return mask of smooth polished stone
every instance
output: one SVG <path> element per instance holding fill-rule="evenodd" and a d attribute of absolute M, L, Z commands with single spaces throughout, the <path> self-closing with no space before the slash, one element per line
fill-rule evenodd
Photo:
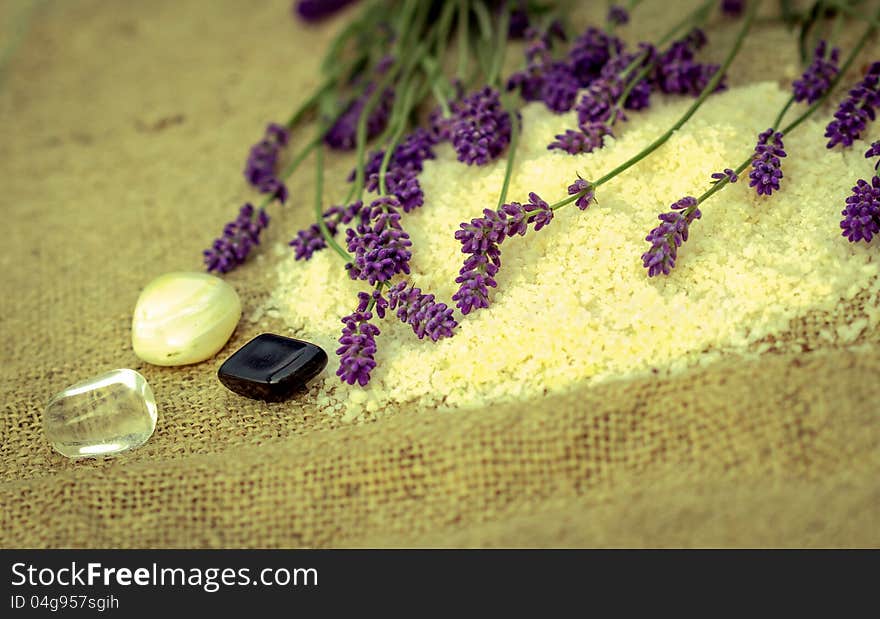
<path fill-rule="evenodd" d="M 69 458 L 95 457 L 116 454 L 138 447 L 147 441 L 155 430 L 157 419 L 156 403 L 151 389 L 142 375 L 130 369 L 118 369 L 71 386 L 57 394 L 49 401 L 43 416 L 43 430 L 53 449 Z"/>
<path fill-rule="evenodd" d="M 328 360 L 327 355 L 323 349 L 311 343 L 273 334 L 265 333 L 254 338 L 237 351 L 222 364 L 218 372 L 218 376 L 222 384 L 237 394 L 254 399 L 270 401 L 284 401 L 303 388 L 325 368 Z"/>
<path fill-rule="evenodd" d="M 160 276 L 145 287 L 137 301 L 132 320 L 132 345 L 136 356 L 149 363 L 164 366 L 179 366 L 203 361 L 215 355 L 228 341 L 241 317 L 241 302 L 233 287 L 221 279 L 204 273 L 176 272 Z"/>

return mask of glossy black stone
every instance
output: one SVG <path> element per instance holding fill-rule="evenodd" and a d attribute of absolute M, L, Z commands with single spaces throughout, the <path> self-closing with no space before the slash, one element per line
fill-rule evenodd
<path fill-rule="evenodd" d="M 304 388 L 308 382 L 319 374 L 326 366 L 328 359 L 326 351 L 311 343 L 268 333 L 264 333 L 251 340 L 227 359 L 221 366 L 218 372 L 218 377 L 222 384 L 235 393 L 249 398 L 275 402 L 285 400 Z"/>

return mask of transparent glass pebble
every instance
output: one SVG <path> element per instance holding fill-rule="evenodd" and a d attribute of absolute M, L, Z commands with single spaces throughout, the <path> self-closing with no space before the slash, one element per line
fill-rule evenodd
<path fill-rule="evenodd" d="M 57 394 L 50 400 L 44 412 L 43 427 L 46 436 L 53 448 L 67 458 L 80 458 L 113 455 L 138 447 L 147 441 L 155 430 L 157 419 L 157 410 L 153 393 L 143 376 L 131 369 L 118 369 L 71 386 Z"/>

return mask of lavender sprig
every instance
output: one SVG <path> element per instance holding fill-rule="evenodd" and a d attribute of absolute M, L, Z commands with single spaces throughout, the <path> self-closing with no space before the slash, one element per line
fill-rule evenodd
<path fill-rule="evenodd" d="M 264 209 L 255 210 L 249 202 L 242 206 L 236 219 L 226 224 L 221 236 L 214 241 L 211 248 L 203 252 L 205 264 L 208 272 L 215 271 L 222 273 L 226 273 L 245 262 L 254 245 L 258 245 L 261 232 L 268 226 L 269 218 Z"/>
<path fill-rule="evenodd" d="M 688 238 L 688 231 L 691 223 L 701 217 L 697 199 L 689 195 L 671 205 L 671 211 L 661 214 L 657 217 L 663 223 L 651 230 L 645 240 L 651 244 L 651 248 L 642 255 L 643 266 L 648 269 L 648 276 L 653 277 L 661 273 L 667 276 L 675 265 L 677 257 L 677 250 Z"/>
<path fill-rule="evenodd" d="M 832 148 L 838 144 L 848 147 L 852 145 L 854 141 L 859 138 L 869 122 L 874 120 L 876 116 L 876 108 L 880 106 L 880 62 L 874 62 L 869 68 L 866 75 L 854 88 L 849 91 L 848 95 L 840 104 L 834 115 L 834 119 L 826 127 L 825 137 L 829 138 L 826 148 Z"/>
<path fill-rule="evenodd" d="M 489 306 L 489 287 L 496 287 L 497 283 L 494 278 L 501 266 L 500 247 L 506 238 L 525 235 L 530 224 L 537 232 L 553 220 L 553 209 L 535 193 L 529 193 L 530 201 L 525 205 L 515 202 L 504 204 L 498 210 L 485 209 L 482 217 L 461 224 L 454 237 L 461 243 L 461 252 L 468 255 L 455 281 L 460 287 L 452 298 L 461 312 L 466 315 L 477 309 Z"/>
<path fill-rule="evenodd" d="M 472 165 L 485 165 L 499 156 L 510 142 L 511 124 L 508 112 L 503 108 L 498 91 L 487 86 L 455 104 L 453 120 L 451 126 L 451 140 L 459 161 Z"/>
<path fill-rule="evenodd" d="M 391 109 L 394 99 L 394 90 L 385 87 L 378 98 L 378 105 L 371 110 L 366 110 L 367 104 L 376 89 L 375 85 L 370 82 L 365 89 L 362 95 L 355 99 L 335 121 L 328 131 L 324 139 L 325 143 L 331 148 L 338 150 L 353 150 L 357 144 L 357 126 L 362 115 L 366 114 L 366 139 L 370 140 L 379 135 L 387 126 Z"/>
<path fill-rule="evenodd" d="M 780 158 L 786 157 L 786 153 L 783 148 L 782 133 L 770 128 L 759 134 L 752 161 L 752 170 L 749 175 L 750 179 L 749 187 L 755 187 L 758 195 L 771 195 L 773 191 L 778 191 L 780 187 L 780 181 L 783 176 Z"/>
<path fill-rule="evenodd" d="M 279 200 L 282 204 L 286 201 L 288 194 L 286 187 L 276 176 L 276 164 L 281 149 L 288 144 L 290 135 L 287 128 L 275 123 L 270 123 L 266 129 L 264 138 L 250 149 L 244 172 L 245 179 L 261 193 L 266 193 Z"/>
<path fill-rule="evenodd" d="M 384 196 L 373 201 L 368 208 L 360 210 L 360 224 L 353 230 L 348 228 L 346 240 L 348 251 L 354 253 L 354 260 L 346 265 L 350 278 L 365 280 L 374 285 L 379 282 L 386 282 L 399 273 L 410 273 L 409 262 L 411 255 L 409 248 L 412 244 L 409 237 L 400 224 L 399 201 L 395 196 Z"/>
<path fill-rule="evenodd" d="M 316 251 L 319 251 L 327 247 L 327 243 L 319 225 L 316 223 L 303 230 L 298 231 L 296 237 L 289 242 L 289 246 L 294 248 L 295 260 L 310 260 Z M 363 201 L 357 201 L 347 206 L 334 206 L 323 213 L 322 217 L 329 232 L 332 236 L 336 235 L 341 225 L 347 225 L 357 217 L 363 206 Z"/>
<path fill-rule="evenodd" d="M 828 52 L 826 40 L 820 40 L 815 48 L 813 60 L 804 72 L 801 77 L 793 82 L 794 101 L 799 102 L 805 102 L 811 104 L 818 100 L 827 92 L 838 73 L 839 49 L 835 47 Z"/>
<path fill-rule="evenodd" d="M 623 7 L 613 3 L 609 8 L 606 20 L 607 23 L 612 26 L 619 26 L 627 24 L 630 19 L 628 11 Z"/>
<path fill-rule="evenodd" d="M 452 336 L 455 328 L 458 324 L 452 317 L 453 310 L 444 303 L 436 302 L 433 294 L 423 294 L 421 290 L 403 281 L 388 289 L 387 310 L 397 310 L 396 315 L 404 323 L 410 325 L 418 338 L 423 339 L 426 335 L 433 341 Z"/>
<path fill-rule="evenodd" d="M 843 218 L 840 224 L 842 235 L 852 242 L 864 241 L 869 243 L 874 236 L 880 234 L 880 177 L 874 175 L 870 183 L 862 179 L 858 180 L 856 185 L 852 189 L 852 195 L 845 199 L 846 206 L 842 212 Z"/>
<path fill-rule="evenodd" d="M 377 347 L 375 339 L 380 333 L 379 327 L 370 322 L 374 315 L 366 309 L 372 296 L 362 292 L 358 294 L 359 302 L 356 312 L 341 319 L 344 326 L 339 342 L 340 346 L 335 352 L 340 358 L 340 364 L 336 374 L 345 382 L 351 385 L 358 384 L 366 387 L 377 364 L 375 358 Z"/>

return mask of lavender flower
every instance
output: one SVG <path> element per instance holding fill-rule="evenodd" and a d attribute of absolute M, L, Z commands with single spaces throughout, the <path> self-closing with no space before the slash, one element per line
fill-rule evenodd
<path fill-rule="evenodd" d="M 370 295 L 361 291 L 358 296 L 360 301 L 357 310 L 352 314 L 342 319 L 344 326 L 339 342 L 341 346 L 336 350 L 336 354 L 340 356 L 340 365 L 336 373 L 342 381 L 352 385 L 357 383 L 361 386 L 368 384 L 372 370 L 376 367 L 375 354 L 377 350 L 375 337 L 380 334 L 380 329 L 370 322 L 373 316 L 371 312 L 366 311 L 370 300 Z"/>
<path fill-rule="evenodd" d="M 869 243 L 874 235 L 880 234 L 880 177 L 874 175 L 870 183 L 860 178 L 852 189 L 852 195 L 846 199 L 846 206 L 842 212 L 843 218 L 840 224 L 842 235 L 848 238 L 850 242 L 856 242 L 862 240 Z"/>
<path fill-rule="evenodd" d="M 695 52 L 705 45 L 706 39 L 705 35 L 700 29 L 694 29 L 684 38 L 673 42 L 667 50 L 659 54 L 652 80 L 661 91 L 667 94 L 673 94 L 697 96 L 708 84 L 716 72 L 720 69 L 719 65 L 698 63 L 694 61 Z M 725 86 L 722 78 L 715 91 L 723 90 Z"/>
<path fill-rule="evenodd" d="M 262 193 L 271 194 L 283 204 L 289 196 L 286 187 L 276 176 L 275 169 L 279 153 L 282 147 L 286 146 L 289 140 L 289 133 L 286 128 L 275 123 L 267 125 L 264 138 L 250 149 L 244 172 L 245 177 L 248 182 Z"/>
<path fill-rule="evenodd" d="M 826 128 L 825 137 L 830 138 L 826 148 L 831 148 L 840 143 L 845 147 L 851 146 L 855 140 L 859 138 L 869 122 L 875 119 L 875 108 L 880 107 L 880 62 L 874 62 L 869 68 L 865 76 L 848 94 L 847 98 L 842 101 L 834 115 L 834 119 Z"/>
<path fill-rule="evenodd" d="M 361 221 L 355 230 L 347 229 L 347 249 L 354 254 L 354 261 L 346 265 L 351 278 L 366 280 L 371 284 L 387 281 L 400 272 L 409 274 L 409 261 L 412 255 L 408 248 L 412 245 L 408 235 L 400 225 L 399 200 L 391 195 L 375 199 L 368 208 L 360 210 Z"/>
<path fill-rule="evenodd" d="M 335 121 L 324 137 L 325 143 L 330 147 L 337 150 L 352 150 L 356 145 L 357 125 L 368 101 L 375 89 L 375 85 L 371 83 L 365 89 L 363 94 L 350 103 L 346 109 Z M 394 100 L 394 91 L 390 88 L 384 90 L 380 96 L 377 104 L 367 118 L 366 139 L 369 140 L 375 137 L 385 129 L 389 120 L 391 108 Z"/>
<path fill-rule="evenodd" d="M 525 2 L 521 1 L 511 8 L 508 29 L 508 38 L 511 40 L 519 40 L 525 37 L 530 25 L 530 21 Z"/>
<path fill-rule="evenodd" d="M 398 198 L 404 212 L 409 212 L 423 205 L 424 201 L 424 195 L 414 169 L 397 167 L 386 171 L 385 180 L 388 193 Z M 379 174 L 377 172 L 370 175 L 365 186 L 368 191 L 379 192 Z"/>
<path fill-rule="evenodd" d="M 641 256 L 644 267 L 648 269 L 648 276 L 653 277 L 661 273 L 667 276 L 674 267 L 677 256 L 677 250 L 688 238 L 688 232 L 690 224 L 701 217 L 701 213 L 697 206 L 698 202 L 695 197 L 688 196 L 671 205 L 672 211 L 660 214 L 657 218 L 663 223 L 651 230 L 645 240 L 651 243 L 651 248 Z"/>
<path fill-rule="evenodd" d="M 716 172 L 711 175 L 711 179 L 716 179 L 711 182 L 714 184 L 726 178 L 729 183 L 735 183 L 738 181 L 738 177 L 734 170 L 729 168 L 725 168 L 722 172 Z"/>
<path fill-rule="evenodd" d="M 540 98 L 551 111 L 561 113 L 569 111 L 575 103 L 580 85 L 568 64 L 563 62 L 553 62 L 544 74 Z"/>
<path fill-rule="evenodd" d="M 871 145 L 868 150 L 865 154 L 865 158 L 878 157 L 878 161 L 875 164 L 874 169 L 877 170 L 880 165 L 880 141 L 874 141 Z"/>
<path fill-rule="evenodd" d="M 743 13 L 744 7 L 744 0 L 722 0 L 721 5 L 721 9 L 724 14 L 729 17 L 739 17 Z"/>
<path fill-rule="evenodd" d="M 658 53 L 655 47 L 649 43 L 641 42 L 638 51 L 630 53 L 621 53 L 610 60 L 601 71 L 601 77 L 617 84 L 621 93 L 629 85 L 632 78 L 643 69 L 656 62 Z M 639 110 L 649 107 L 653 87 L 651 81 L 646 77 L 642 77 L 631 89 L 624 103 L 625 109 Z M 634 63 L 635 63 L 630 72 L 625 71 Z M 638 63 L 634 62 L 640 59 Z"/>
<path fill-rule="evenodd" d="M 461 224 L 454 237 L 462 244 L 462 253 L 468 254 L 456 280 L 459 285 L 459 289 L 452 298 L 463 314 L 467 314 L 476 309 L 489 307 L 488 288 L 498 286 L 494 277 L 501 265 L 500 254 L 500 246 L 506 238 L 526 234 L 529 224 L 533 224 L 536 231 L 548 225 L 553 218 L 553 210 L 536 193 L 529 193 L 530 202 L 525 205 L 515 202 L 503 205 L 496 211 L 484 209 L 483 216 Z"/>
<path fill-rule="evenodd" d="M 555 135 L 556 140 L 548 145 L 548 150 L 552 150 L 556 149 L 563 150 L 572 155 L 591 152 L 596 149 L 602 147 L 603 143 L 603 136 L 612 134 L 605 124 L 601 123 L 592 123 L 583 130 L 567 130 L 562 134 Z"/>
<path fill-rule="evenodd" d="M 811 104 L 820 99 L 829 89 L 838 72 L 839 49 L 834 47 L 826 59 L 827 45 L 825 40 L 820 40 L 815 49 L 812 63 L 807 68 L 801 77 L 793 82 L 794 101 Z"/>
<path fill-rule="evenodd" d="M 554 216 L 554 212 L 549 206 L 547 202 L 542 199 L 534 192 L 529 192 L 529 201 L 525 206 L 526 211 L 529 216 L 526 223 L 532 223 L 536 232 L 547 226 L 552 220 Z"/>
<path fill-rule="evenodd" d="M 499 94 L 494 88 L 486 87 L 455 104 L 455 115 L 451 129 L 451 139 L 459 160 L 468 164 L 484 165 L 499 156 L 509 144 L 511 137 L 511 126 L 509 113 L 501 106 Z"/>
<path fill-rule="evenodd" d="M 293 10 L 303 21 L 310 22 L 315 22 L 320 21 L 328 17 L 337 12 L 352 2 L 354 0 L 299 0 L 294 3 Z"/>
<path fill-rule="evenodd" d="M 608 24 L 618 26 L 627 24 L 629 21 L 629 14 L 625 8 L 619 5 L 611 5 L 608 12 L 606 20 Z"/>
<path fill-rule="evenodd" d="M 782 140 L 783 134 L 770 128 L 759 134 L 752 161 L 752 169 L 749 175 L 750 179 L 749 187 L 755 187 L 758 195 L 771 195 L 774 190 L 778 191 L 780 187 L 780 181 L 783 176 L 780 158 L 786 157 Z"/>
<path fill-rule="evenodd" d="M 549 109 L 557 112 L 570 111 L 580 84 L 572 72 L 571 62 L 554 61 L 551 51 L 554 37 L 565 41 L 565 32 L 560 23 L 554 20 L 548 29 L 542 32 L 530 27 L 526 33 L 529 40 L 525 50 L 526 68 L 511 75 L 506 85 L 507 91 L 518 90 L 522 98 L 527 101 L 543 100 Z"/>
<path fill-rule="evenodd" d="M 245 261 L 253 246 L 258 244 L 261 231 L 267 227 L 269 220 L 268 216 L 263 209 L 259 209 L 255 221 L 253 217 L 255 210 L 251 204 L 247 203 L 241 207 L 238 217 L 225 225 L 222 236 L 213 241 L 212 247 L 203 252 L 205 264 L 208 272 L 215 271 L 222 273 L 229 272 Z"/>
<path fill-rule="evenodd" d="M 587 181 L 579 177 L 572 185 L 568 186 L 567 190 L 569 195 L 574 195 L 584 193 L 575 202 L 575 204 L 579 209 L 583 211 L 587 209 L 591 202 L 595 201 L 595 195 L 591 184 Z"/>
<path fill-rule="evenodd" d="M 425 294 L 418 288 L 410 286 L 405 282 L 401 282 L 388 291 L 387 309 L 392 310 L 397 309 L 397 317 L 403 322 L 410 325 L 419 339 L 423 339 L 426 335 L 433 341 L 452 336 L 454 328 L 459 324 L 452 318 L 453 310 L 444 303 L 435 302 L 434 294 Z"/>
<path fill-rule="evenodd" d="M 411 169 L 415 172 L 422 172 L 424 160 L 435 159 L 434 145 L 440 140 L 436 134 L 423 128 L 419 127 L 404 137 L 397 146 L 389 159 L 388 170 L 399 168 Z M 369 179 L 371 175 L 378 173 L 385 154 L 385 150 L 377 150 L 370 153 L 364 167 L 365 179 Z M 356 170 L 352 169 L 347 179 L 350 183 L 356 179 Z"/>
<path fill-rule="evenodd" d="M 625 120 L 625 116 L 616 103 L 622 92 L 622 86 L 619 81 L 602 77 L 595 80 L 587 88 L 576 107 L 579 125 L 582 131 L 589 133 L 588 127 L 592 124 L 604 124 L 609 126 L 620 120 Z"/>
<path fill-rule="evenodd" d="M 621 40 L 595 27 L 590 27 L 585 32 L 575 39 L 570 50 L 569 55 L 573 74 L 578 80 L 581 87 L 585 87 L 598 77 L 606 63 L 614 56 L 620 54 L 623 48 L 623 44 Z"/>
<path fill-rule="evenodd" d="M 324 249 L 327 245 L 319 226 L 316 222 L 304 230 L 298 231 L 296 237 L 288 243 L 294 249 L 296 260 L 309 260 L 315 252 Z M 363 205 L 362 201 L 357 201 L 346 207 L 334 206 L 323 213 L 324 221 L 332 237 L 336 235 L 340 225 L 348 224 L 356 218 Z"/>

